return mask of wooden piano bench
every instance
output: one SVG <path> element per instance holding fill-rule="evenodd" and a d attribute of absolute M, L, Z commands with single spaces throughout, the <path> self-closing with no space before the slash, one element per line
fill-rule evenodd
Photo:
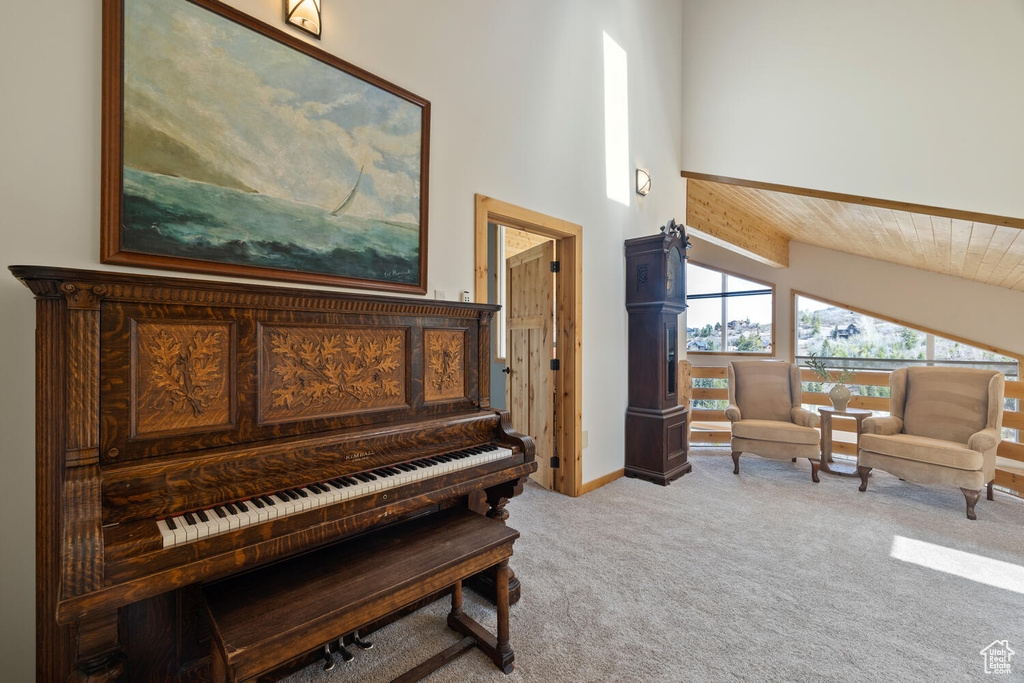
<path fill-rule="evenodd" d="M 254 681 L 297 657 L 319 649 L 329 652 L 332 642 L 442 590 L 452 588 L 452 607 L 446 623 L 465 638 L 394 680 L 406 683 L 419 680 L 476 645 L 506 674 L 513 670 L 514 655 L 509 643 L 508 560 L 519 533 L 504 524 L 464 509 L 453 509 L 403 523 L 271 566 L 206 586 L 203 590 L 213 635 L 211 648 L 213 680 L 234 683 Z M 473 575 L 494 566 L 498 567 L 497 637 L 461 611 L 461 582 Z"/>

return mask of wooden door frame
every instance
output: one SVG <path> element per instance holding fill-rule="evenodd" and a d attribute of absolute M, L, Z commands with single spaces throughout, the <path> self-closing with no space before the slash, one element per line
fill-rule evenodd
<path fill-rule="evenodd" d="M 477 303 L 486 303 L 488 270 L 487 223 L 494 223 L 555 239 L 556 258 L 560 263 L 559 280 L 556 289 L 556 308 L 558 312 L 555 335 L 560 363 L 555 407 L 556 413 L 554 427 L 557 451 L 560 458 L 560 466 L 554 473 L 554 490 L 573 497 L 584 494 L 582 482 L 582 260 L 582 226 L 526 209 L 482 195 L 475 194 L 474 297 Z"/>

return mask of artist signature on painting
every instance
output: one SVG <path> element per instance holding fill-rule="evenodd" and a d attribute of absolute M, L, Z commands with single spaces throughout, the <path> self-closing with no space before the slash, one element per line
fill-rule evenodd
<path fill-rule="evenodd" d="M 412 275 L 412 269 L 396 269 L 394 270 L 386 270 L 384 273 L 384 278 L 389 279 L 404 278 Z"/>

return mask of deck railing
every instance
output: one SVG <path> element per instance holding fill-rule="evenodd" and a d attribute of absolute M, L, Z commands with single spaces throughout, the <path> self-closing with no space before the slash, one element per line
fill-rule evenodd
<path fill-rule="evenodd" d="M 691 443 L 728 443 L 730 439 L 729 424 L 725 416 L 724 405 L 728 401 L 727 368 L 723 366 L 694 366 L 692 370 L 693 386 L 692 401 L 721 401 L 722 408 L 692 408 L 691 413 Z M 1016 410 L 1004 410 L 1003 429 L 1017 430 L 1017 440 L 1003 439 L 997 452 L 998 456 L 1020 464 L 1020 469 L 1024 471 L 1024 443 L 1019 442 L 1024 425 L 1024 403 L 1024 381 L 1006 381 L 1006 399 L 1016 399 Z M 836 416 L 833 420 L 833 454 L 856 455 L 856 420 Z M 863 370 L 854 372 L 849 384 L 855 387 L 889 387 L 889 371 Z M 1024 497 L 1024 475 L 1014 471 L 997 467 L 995 485 Z M 882 412 L 889 412 L 889 401 L 888 397 L 854 395 L 849 403 L 850 407 Z M 802 398 L 806 406 L 831 405 L 828 395 L 822 392 L 804 391 Z M 801 369 L 803 384 L 820 383 L 820 379 L 809 369 Z"/>

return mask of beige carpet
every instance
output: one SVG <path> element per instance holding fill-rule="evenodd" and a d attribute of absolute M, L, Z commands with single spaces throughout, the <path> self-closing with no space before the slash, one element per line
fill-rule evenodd
<path fill-rule="evenodd" d="M 909 484 L 884 473 L 873 475 L 868 493 L 857 492 L 859 480 L 822 474 L 821 484 L 812 484 L 808 462 L 793 464 L 744 455 L 740 476 L 734 476 L 728 452 L 703 450 L 692 455 L 694 471 L 667 488 L 623 478 L 575 501 L 532 485 L 509 505 L 511 525 L 522 532 L 512 563 L 523 584 L 523 599 L 512 608 L 512 639 L 518 668 L 509 676 L 501 675 L 479 651 L 472 651 L 428 678 L 433 683 L 472 681 L 921 681 L 1024 680 L 1024 595 L 890 557 L 896 536 L 1024 566 L 1024 502 L 1002 494 L 978 504 L 978 522 L 967 521 L 960 490 Z M 320 681 L 387 681 L 459 639 L 443 625 L 448 604 L 440 601 L 374 635 L 375 649 L 356 652 L 356 660 L 327 674 L 312 666 L 286 679 L 292 683 Z M 980 651 L 994 641 L 1006 639 L 1015 652 L 1012 676 L 985 676 Z M 467 612 L 490 628 L 495 625 L 492 610 L 467 590 Z"/>

